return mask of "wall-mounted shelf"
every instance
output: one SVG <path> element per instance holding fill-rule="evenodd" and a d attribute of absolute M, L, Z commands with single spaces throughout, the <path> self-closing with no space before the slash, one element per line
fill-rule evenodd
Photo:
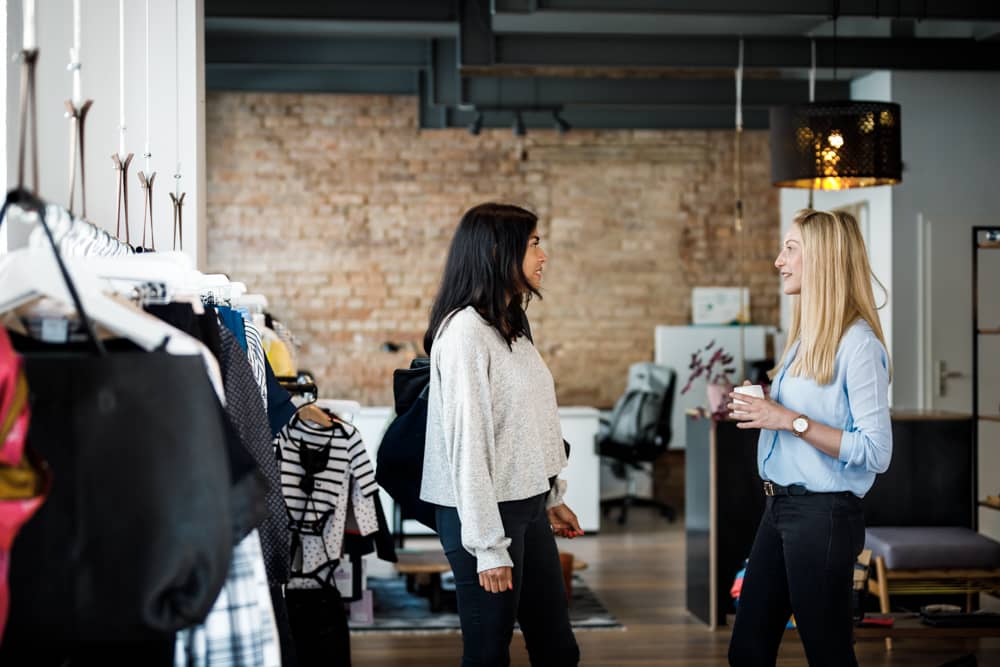
<path fill-rule="evenodd" d="M 978 243 L 978 249 L 1000 249 L 1000 242 L 992 241 L 984 241 Z"/>
<path fill-rule="evenodd" d="M 981 335 L 1000 335 L 1000 327 L 995 329 L 981 329 L 977 332 Z"/>
<path fill-rule="evenodd" d="M 995 422 L 1000 422 L 1000 415 L 980 415 L 977 417 L 981 420 Z"/>

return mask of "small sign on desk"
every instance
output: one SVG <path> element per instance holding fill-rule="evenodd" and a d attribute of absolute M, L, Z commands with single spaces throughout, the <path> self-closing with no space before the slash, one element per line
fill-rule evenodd
<path fill-rule="evenodd" d="M 748 288 L 730 287 L 693 287 L 692 292 L 692 323 L 698 325 L 715 324 L 750 323 L 750 297 Z"/>

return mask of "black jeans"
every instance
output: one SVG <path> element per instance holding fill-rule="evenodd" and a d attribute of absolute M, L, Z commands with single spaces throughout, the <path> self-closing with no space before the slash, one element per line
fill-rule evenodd
<path fill-rule="evenodd" d="M 515 620 L 520 624 L 532 665 L 540 667 L 573 667 L 579 663 L 579 650 L 571 627 L 558 552 L 545 509 L 546 493 L 526 500 L 498 503 L 506 535 L 513 541 L 508 549 L 513 562 L 513 590 L 497 593 L 486 592 L 479 583 L 476 558 L 465 550 L 461 542 L 461 523 L 456 508 L 438 507 L 436 513 L 439 536 L 455 576 L 457 600 L 463 639 L 462 667 L 505 667 L 510 664 L 509 648 Z"/>
<path fill-rule="evenodd" d="M 864 521 L 860 499 L 849 493 L 824 493 L 799 496 L 769 496 L 752 548 L 744 580 L 729 650 L 729 664 L 734 667 L 775 665 L 779 646 L 790 614 L 794 613 L 799 634 L 810 666 L 857 666 L 853 646 L 852 603 L 853 567 L 865 540 Z"/>

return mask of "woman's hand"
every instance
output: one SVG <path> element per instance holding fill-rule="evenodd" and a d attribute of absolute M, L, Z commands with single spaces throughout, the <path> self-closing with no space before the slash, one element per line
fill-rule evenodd
<path fill-rule="evenodd" d="M 744 429 L 792 430 L 792 422 L 797 414 L 770 399 L 763 399 L 731 391 L 729 395 L 734 402 L 727 404 L 731 417 L 739 421 L 736 427 Z"/>
<path fill-rule="evenodd" d="M 548 519 L 554 533 L 562 537 L 571 538 L 584 535 L 577 518 L 574 512 L 565 504 L 561 504 L 547 509 Z"/>
<path fill-rule="evenodd" d="M 488 570 L 479 573 L 479 581 L 481 585 L 487 592 L 496 593 L 500 593 L 513 589 L 512 578 L 512 568 L 508 566 L 502 566 Z"/>

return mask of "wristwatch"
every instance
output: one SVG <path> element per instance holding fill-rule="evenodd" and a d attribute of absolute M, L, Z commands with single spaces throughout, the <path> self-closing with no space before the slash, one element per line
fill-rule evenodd
<path fill-rule="evenodd" d="M 796 437 L 800 437 L 809 429 L 810 425 L 808 417 L 803 414 L 801 414 L 792 420 L 792 432 Z"/>

